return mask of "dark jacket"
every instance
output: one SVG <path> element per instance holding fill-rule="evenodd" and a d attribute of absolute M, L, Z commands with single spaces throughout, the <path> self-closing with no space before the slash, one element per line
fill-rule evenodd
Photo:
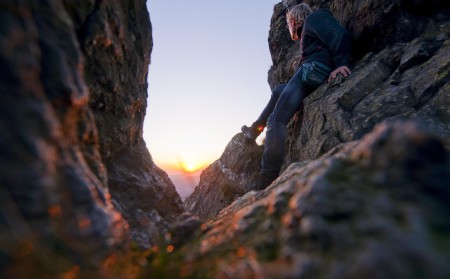
<path fill-rule="evenodd" d="M 349 66 L 351 53 L 351 39 L 349 34 L 337 20 L 333 16 L 329 10 L 322 8 L 310 14 L 306 19 L 303 27 L 297 30 L 299 37 L 304 36 L 301 40 L 302 56 L 301 64 L 308 62 L 317 61 L 329 66 L 331 69 L 335 69 L 341 66 Z"/>

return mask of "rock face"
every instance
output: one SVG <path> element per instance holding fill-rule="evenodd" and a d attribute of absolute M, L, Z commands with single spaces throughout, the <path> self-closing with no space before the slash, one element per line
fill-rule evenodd
<path fill-rule="evenodd" d="M 442 1 L 428 2 L 424 10 L 425 1 L 326 1 L 310 1 L 328 7 L 353 34 L 355 54 L 352 75 L 345 80 L 341 78 L 320 87 L 305 99 L 303 107 L 288 125 L 285 162 L 280 177 L 265 190 L 248 192 L 251 181 L 239 181 L 238 177 L 253 178 L 262 153 L 245 153 L 254 147 L 239 134 L 235 136 L 221 158 L 242 158 L 235 165 L 245 162 L 256 167 L 248 169 L 236 168 L 230 160 L 225 168 L 219 168 L 220 159 L 202 174 L 199 186 L 187 200 L 187 210 L 207 221 L 196 233 L 190 234 L 192 240 L 178 249 L 163 268 L 169 277 L 242 278 L 450 278 L 450 222 L 447 216 L 450 212 L 450 94 L 450 12 Z M 293 73 L 299 56 L 298 47 L 290 41 L 285 22 L 286 8 L 302 1 L 284 1 L 274 7 L 269 40 L 273 61 L 268 80 L 271 87 L 288 80 Z M 225 196 L 230 190 L 237 195 Z M 239 191 L 247 194 L 237 198 Z"/>
<path fill-rule="evenodd" d="M 418 39 L 410 43 L 394 45 L 375 55 L 371 53 L 357 64 L 351 77 L 342 84 L 336 83 L 322 86 L 305 100 L 301 123 L 297 127 L 291 126 L 291 136 L 287 145 L 288 154 L 286 160 L 286 166 L 293 162 L 314 159 L 328 151 L 338 144 L 358 139 L 373 129 L 375 125 L 386 119 L 397 119 L 402 118 L 413 119 L 425 123 L 450 147 L 450 113 L 449 109 L 450 101 L 450 73 L 450 43 L 441 41 Z M 422 52 L 428 55 L 418 60 L 413 59 Z"/>
<path fill-rule="evenodd" d="M 42 1 L 39 5 L 31 1 L 2 1 L 0 11 L 1 15 L 0 48 L 1 74 L 0 141 L 0 169 L 1 213 L 0 222 L 2 237 L 2 261 L 16 253 L 17 243 L 30 241 L 33 246 L 46 241 L 87 257 L 91 254 L 96 256 L 110 247 L 122 243 L 125 238 L 127 225 L 119 213 L 111 206 L 107 188 L 107 176 L 98 147 L 98 131 L 93 120 L 94 116 L 88 105 L 89 99 L 89 88 L 83 76 L 83 57 L 70 19 L 61 1 Z M 47 13 L 48 18 L 40 16 Z"/>
<path fill-rule="evenodd" d="M 151 26 L 144 1 L 67 1 L 57 0 L 33 1 L 29 0 L 15 1 L 0 2 L 0 87 L 2 99 L 0 105 L 0 271 L 12 261 L 19 262 L 43 251 L 52 251 L 58 254 L 69 255 L 79 263 L 102 258 L 114 247 L 124 244 L 130 234 L 140 246 L 149 246 L 168 228 L 167 222 L 182 212 L 181 201 L 168 177 L 154 165 L 142 139 L 142 124 L 146 107 L 147 74 L 151 48 Z M 33 270 L 17 269 L 25 275 Z"/>
<path fill-rule="evenodd" d="M 100 152 L 105 163 L 108 177 L 108 183 L 113 203 L 123 215 L 130 225 L 132 239 L 140 246 L 146 248 L 157 243 L 160 237 L 166 233 L 169 222 L 182 212 L 182 202 L 173 184 L 165 173 L 155 165 L 143 141 L 142 132 L 147 102 L 147 76 L 152 44 L 151 27 L 145 1 L 122 1 L 99 1 L 89 8 L 77 2 L 67 1 L 66 6 L 74 19 L 76 33 L 85 58 L 85 75 L 90 91 L 89 105 L 94 114 L 100 137 Z"/>
<path fill-rule="evenodd" d="M 443 14 L 438 1 L 425 10 L 411 10 L 399 1 L 389 1 L 390 10 L 380 4 L 371 4 L 359 1 L 340 1 L 342 6 L 335 1 L 321 1 L 321 5 L 327 6 L 345 25 L 349 27 L 354 39 L 353 48 L 361 51 L 366 50 L 367 54 L 355 63 L 352 75 L 346 80 L 338 80 L 320 87 L 305 99 L 303 108 L 289 124 L 284 170 L 293 162 L 313 160 L 324 154 L 339 144 L 356 140 L 369 132 L 378 124 L 387 119 L 413 119 L 425 123 L 438 135 L 448 148 L 450 148 L 449 74 L 450 60 L 450 44 L 448 40 L 450 32 L 450 13 Z M 274 63 L 269 72 L 269 82 L 272 87 L 282 82 L 286 82 L 293 73 L 299 56 L 297 43 L 293 44 L 290 40 L 285 21 L 286 8 L 302 1 L 284 1 L 275 6 L 269 34 L 269 43 Z M 226 192 L 229 187 L 225 184 L 215 179 L 222 176 L 222 171 L 217 167 L 214 171 L 204 175 L 194 193 L 187 200 L 187 210 L 205 219 L 207 210 L 211 213 L 220 211 L 215 196 L 217 191 Z M 386 17 L 394 16 L 401 19 L 400 14 L 408 14 L 413 11 L 418 21 L 428 22 L 419 29 L 404 37 L 396 37 L 389 33 L 380 33 L 373 40 L 395 42 L 379 52 L 371 52 L 381 47 L 374 44 L 366 45 L 362 38 L 369 36 L 364 32 L 371 32 L 375 23 L 381 22 L 383 28 L 392 28 L 391 23 L 394 19 L 387 21 Z M 260 161 L 261 155 L 250 156 L 238 149 L 233 151 L 227 149 L 222 156 L 233 156 L 253 160 L 255 165 Z M 253 177 L 258 169 L 238 170 L 228 177 Z M 349 18 L 352 10 L 369 13 L 369 8 L 375 8 L 370 12 L 372 16 Z M 230 183 L 235 187 L 241 187 L 235 192 L 247 192 L 247 188 L 238 183 Z M 236 197 L 231 197 L 222 204 L 227 205 L 234 201 Z M 397 42 L 411 38 L 411 42 Z M 234 169 L 233 165 L 228 165 L 228 169 Z M 358 26 L 358 33 L 353 26 Z M 208 181 L 215 181 L 212 185 Z"/>
<path fill-rule="evenodd" d="M 328 8 L 338 20 L 351 34 L 353 38 L 353 55 L 355 62 L 369 52 L 378 52 L 382 50 L 388 45 L 404 42 L 409 42 L 427 30 L 431 35 L 445 34 L 448 30 L 448 26 L 441 26 L 442 22 L 448 20 L 449 9 L 450 5 L 447 1 L 438 0 L 434 1 L 418 0 L 411 1 L 391 0 L 363 0 L 359 1 L 349 0 L 336 1 L 332 0 L 284 0 L 275 6 L 271 22 L 271 28 L 269 32 L 269 46 L 272 56 L 273 65 L 270 70 L 268 80 L 272 88 L 278 84 L 289 80 L 296 68 L 300 55 L 297 42 L 292 41 L 287 31 L 285 15 L 288 8 L 303 2 L 310 4 L 313 8 L 324 7 Z"/>
<path fill-rule="evenodd" d="M 199 184 L 196 189 L 185 201 L 185 207 L 187 211 L 194 213 L 203 220 L 207 220 L 217 215 L 219 211 L 229 205 L 234 200 L 250 190 L 247 188 L 255 178 L 254 174 L 258 172 L 259 168 L 259 161 L 255 158 L 261 158 L 263 150 L 261 146 L 256 145 L 255 141 L 250 141 L 245 138 L 243 134 L 237 134 L 227 146 L 222 156 L 206 169 L 202 172 Z M 205 195 L 208 198 L 204 199 Z"/>
<path fill-rule="evenodd" d="M 198 237 L 182 248 L 166 261 L 165 271 L 168 278 L 340 278 L 448 278 L 450 274 L 450 236 L 450 188 L 448 184 L 450 177 L 450 155 L 439 140 L 413 122 L 391 121 L 379 125 L 374 131 L 360 140 L 340 145 L 318 159 L 303 163 L 294 163 L 268 188 L 262 191 L 253 191 L 238 199 L 211 221 L 203 225 Z"/>

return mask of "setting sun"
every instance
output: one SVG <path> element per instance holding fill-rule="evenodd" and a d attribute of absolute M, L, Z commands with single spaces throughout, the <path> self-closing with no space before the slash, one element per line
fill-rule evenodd
<path fill-rule="evenodd" d="M 178 162 L 178 167 L 183 170 L 187 172 L 193 172 L 198 170 L 202 168 L 203 166 L 203 164 L 196 163 L 192 162 Z"/>
<path fill-rule="evenodd" d="M 184 156 L 180 156 L 177 161 L 176 164 L 176 168 L 185 172 L 189 172 L 190 173 L 195 172 L 202 169 L 211 162 L 205 162 L 200 159 L 200 158 L 193 156 L 187 156 L 187 154 L 184 154 Z"/>
<path fill-rule="evenodd" d="M 173 146 L 170 150 L 170 154 L 168 154 L 164 163 L 163 164 L 166 169 L 170 169 L 174 171 L 181 171 L 187 174 L 191 174 L 199 172 L 216 160 L 221 155 L 212 151 L 208 146 L 208 140 L 205 138 L 198 138 L 191 135 L 185 135 L 180 141 L 179 137 L 177 142 L 173 142 Z M 199 133 L 193 132 L 194 135 Z"/>

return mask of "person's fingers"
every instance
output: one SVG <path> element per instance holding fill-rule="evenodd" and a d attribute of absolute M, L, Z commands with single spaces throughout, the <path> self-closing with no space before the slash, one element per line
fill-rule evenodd
<path fill-rule="evenodd" d="M 344 77 L 348 77 L 350 75 L 350 71 L 347 67 L 343 67 L 339 69 L 339 71 Z"/>
<path fill-rule="evenodd" d="M 334 70 L 332 73 L 331 71 L 328 81 L 330 81 L 335 78 L 336 75 Z"/>
<path fill-rule="evenodd" d="M 335 79 L 338 74 L 342 74 L 344 77 L 348 77 L 351 73 L 350 69 L 348 67 L 344 66 L 343 66 L 331 72 L 329 78 L 328 77 L 328 82 L 329 82 L 333 79 Z"/>
<path fill-rule="evenodd" d="M 351 72 L 349 68 L 347 67 L 345 67 L 344 70 L 347 76 L 351 74 Z"/>

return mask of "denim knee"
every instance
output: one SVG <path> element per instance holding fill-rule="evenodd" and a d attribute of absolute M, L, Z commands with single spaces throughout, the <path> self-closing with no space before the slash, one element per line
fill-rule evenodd
<path fill-rule="evenodd" d="M 272 95 L 278 99 L 285 88 L 286 86 L 285 82 L 284 84 L 280 84 L 275 87 L 272 91 Z"/>
<path fill-rule="evenodd" d="M 274 110 L 272 114 L 269 116 L 268 123 L 273 123 L 284 124 L 286 127 L 287 125 L 292 117 L 292 116 L 288 111 L 284 110 Z"/>
<path fill-rule="evenodd" d="M 289 119 L 286 121 L 284 116 L 278 114 L 274 112 L 269 116 L 267 123 L 267 128 L 270 129 L 270 127 L 274 127 L 281 124 L 285 126 L 286 126 L 289 120 Z"/>

